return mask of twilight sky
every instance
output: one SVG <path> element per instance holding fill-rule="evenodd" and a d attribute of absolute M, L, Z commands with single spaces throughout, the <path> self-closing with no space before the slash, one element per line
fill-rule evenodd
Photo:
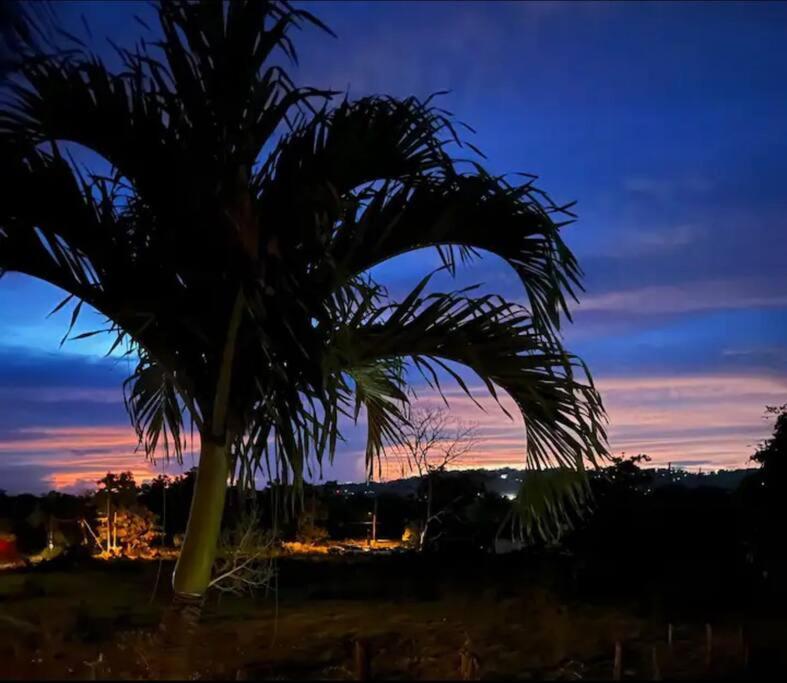
<path fill-rule="evenodd" d="M 336 31 L 338 40 L 310 29 L 295 36 L 302 62 L 293 72 L 296 82 L 348 91 L 351 97 L 374 93 L 424 96 L 443 89 L 442 105 L 478 131 L 470 140 L 485 152 L 492 172 L 532 171 L 557 202 L 577 200 L 578 221 L 565 235 L 586 272 L 586 292 L 566 333 L 567 346 L 588 361 L 608 407 L 612 452 L 649 453 L 655 462 L 707 468 L 744 466 L 754 444 L 769 432 L 762 415 L 765 404 L 787 403 L 787 17 L 787 3 L 397 3 L 303 2 Z M 109 343 L 96 337 L 57 347 L 69 320 L 67 312 L 45 318 L 63 294 L 49 286 L 12 273 L 0 281 L 0 488 L 12 491 L 86 488 L 108 470 L 133 469 L 141 479 L 155 470 L 139 454 L 122 404 L 121 381 L 129 369 L 125 361 L 101 358 Z M 65 28 L 84 37 L 80 14 L 86 15 L 96 50 L 112 63 L 103 35 L 128 45 L 141 30 L 132 15 L 150 16 L 150 8 L 135 2 L 58 2 L 57 9 Z M 481 444 L 464 465 L 521 465 L 524 461 L 523 429 L 492 406 L 483 414 L 457 394 L 451 410 L 480 424 Z M 435 260 L 432 253 L 416 253 L 377 270 L 378 277 L 395 293 L 405 291 Z M 461 284 L 479 282 L 514 299 L 523 297 L 512 272 L 490 257 L 463 274 Z M 327 478 L 361 479 L 362 429 L 350 429 Z M 84 317 L 82 329 L 92 329 L 98 318 Z"/>

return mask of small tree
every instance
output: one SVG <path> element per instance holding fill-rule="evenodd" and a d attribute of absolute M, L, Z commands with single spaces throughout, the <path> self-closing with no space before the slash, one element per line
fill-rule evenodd
<path fill-rule="evenodd" d="M 303 509 L 298 516 L 296 534 L 295 538 L 298 542 L 311 545 L 319 544 L 328 540 L 329 534 L 326 526 L 328 513 L 321 501 L 317 501 L 316 492 L 313 490 L 310 502 Z"/>
<path fill-rule="evenodd" d="M 751 460 L 760 465 L 759 469 L 742 482 L 738 492 L 738 497 L 743 507 L 743 520 L 745 532 L 750 548 L 750 560 L 758 567 L 765 577 L 770 576 L 780 589 L 787 591 L 787 552 L 782 541 L 783 535 L 783 506 L 787 488 L 787 404 L 779 406 L 766 406 L 766 419 L 774 419 L 773 436 L 759 444 L 756 452 L 751 456 Z"/>
<path fill-rule="evenodd" d="M 158 524 L 158 520 L 155 514 L 141 505 L 136 505 L 126 508 L 117 508 L 113 511 L 111 526 L 107 524 L 105 519 L 100 520 L 98 532 L 98 538 L 103 548 L 109 547 L 109 554 L 134 558 L 141 557 L 150 557 L 153 553 L 153 543 L 163 535 Z"/>
<path fill-rule="evenodd" d="M 408 466 L 419 476 L 426 500 L 425 512 L 418 543 L 419 550 L 424 550 L 427 541 L 430 525 L 437 521 L 449 511 L 451 503 L 434 510 L 434 491 L 436 479 L 453 464 L 471 452 L 477 443 L 477 426 L 453 417 L 443 408 L 431 408 L 417 407 L 408 411 L 402 427 L 401 444 L 407 459 Z"/>
<path fill-rule="evenodd" d="M 766 406 L 766 416 L 776 418 L 772 437 L 759 445 L 758 450 L 749 458 L 760 465 L 763 479 L 766 487 L 783 492 L 787 481 L 787 403 L 780 406 Z"/>
<path fill-rule="evenodd" d="M 132 472 L 127 471 L 116 474 L 109 471 L 105 477 L 97 481 L 98 487 L 95 492 L 93 500 L 97 510 L 99 527 L 98 532 L 102 550 L 108 554 L 118 554 L 116 519 L 118 509 L 128 509 L 136 504 L 139 491 Z"/>
<path fill-rule="evenodd" d="M 109 473 L 97 482 L 99 486 L 94 495 L 94 500 L 98 513 L 97 541 L 105 555 L 122 555 L 136 557 L 152 554 L 151 544 L 161 535 L 157 516 L 139 501 L 139 489 L 132 473 L 128 471 L 119 474 Z"/>

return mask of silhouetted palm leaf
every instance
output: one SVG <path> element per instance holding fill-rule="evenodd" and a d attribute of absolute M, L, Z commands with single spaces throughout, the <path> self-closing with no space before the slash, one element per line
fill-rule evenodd
<path fill-rule="evenodd" d="M 399 358 L 386 358 L 373 363 L 355 366 L 347 371 L 353 382 L 356 400 L 354 416 L 357 421 L 362 405 L 365 409 L 367 425 L 366 464 L 369 477 L 373 476 L 374 465 L 379 463 L 385 446 L 399 443 L 401 439 L 401 428 L 404 418 L 402 407 L 407 401 L 405 389 L 404 365 Z"/>
<path fill-rule="evenodd" d="M 517 272 L 528 293 L 536 325 L 550 331 L 559 325 L 559 312 L 569 312 L 563 295 L 579 287 L 579 266 L 559 235 L 564 222 L 553 222 L 554 213 L 573 218 L 568 206 L 557 207 L 529 181 L 516 187 L 489 175 L 479 164 L 473 164 L 473 173 L 461 173 L 446 148 L 451 142 L 462 143 L 446 113 L 412 97 L 402 101 L 391 98 L 370 97 L 324 112 L 284 138 L 256 180 L 262 212 L 291 214 L 296 229 L 289 229 L 282 238 L 306 250 L 311 244 L 318 264 L 314 280 L 329 289 L 389 258 L 423 247 L 435 246 L 453 272 L 457 255 L 464 260 L 474 257 L 477 248 L 502 256 Z"/>
<path fill-rule="evenodd" d="M 555 541 L 560 539 L 564 532 L 573 528 L 575 520 L 580 516 L 591 500 L 591 491 L 583 470 L 559 468 L 529 471 L 514 502 L 515 515 L 512 519 L 514 526 L 518 526 L 524 537 L 540 536 L 545 539 Z"/>
<path fill-rule="evenodd" d="M 169 458 L 171 449 L 178 461 L 182 463 L 182 453 L 185 443 L 182 428 L 184 408 L 173 377 L 169 376 L 162 366 L 152 361 L 143 351 L 139 363 L 134 372 L 124 383 L 124 396 L 125 404 L 138 435 L 139 441 L 148 457 L 155 458 L 159 439 L 163 438 L 165 457 Z"/>
<path fill-rule="evenodd" d="M 337 329 L 334 345 L 350 367 L 382 359 L 407 358 L 440 390 L 437 369 L 448 372 L 472 399 L 471 394 L 461 377 L 443 361 L 453 361 L 469 367 L 483 380 L 492 396 L 497 397 L 496 386 L 501 387 L 514 399 L 524 418 L 530 468 L 539 469 L 555 464 L 574 469 L 581 468 L 585 461 L 595 465 L 605 451 L 604 415 L 600 397 L 594 388 L 584 365 L 534 328 L 530 314 L 526 309 L 495 296 L 467 297 L 463 292 L 423 294 L 429 279 L 425 279 L 402 303 L 372 310 L 354 325 Z"/>

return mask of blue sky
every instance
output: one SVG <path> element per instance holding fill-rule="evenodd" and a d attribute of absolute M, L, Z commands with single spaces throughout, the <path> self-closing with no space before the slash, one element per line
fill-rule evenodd
<path fill-rule="evenodd" d="M 310 29 L 294 36 L 302 60 L 293 73 L 298 82 L 349 91 L 351 97 L 375 93 L 424 96 L 443 89 L 442 105 L 478 131 L 470 139 L 486 153 L 490 171 L 538 173 L 540 186 L 560 202 L 576 200 L 579 220 L 565 235 L 586 272 L 587 291 L 565 336 L 568 346 L 588 360 L 609 407 L 612 451 L 648 452 L 658 461 L 680 462 L 696 467 L 741 466 L 769 426 L 760 418 L 765 404 L 787 402 L 787 91 L 787 3 L 641 3 L 303 2 L 338 34 L 337 40 Z M 0 281 L 0 488 L 38 490 L 86 485 L 100 469 L 127 467 L 146 472 L 121 405 L 124 364 L 99 359 L 108 342 L 95 338 L 57 348 L 68 321 L 67 313 L 44 319 L 62 296 L 50 287 L 12 274 Z M 107 35 L 127 45 L 141 30 L 131 15 L 150 16 L 149 7 L 132 2 L 61 2 L 56 5 L 65 27 L 84 36 L 79 14 L 87 17 L 98 53 L 110 53 L 97 37 Z M 485 445 L 470 459 L 473 464 L 523 463 L 524 444 L 519 427 L 495 412 L 477 415 L 458 397 L 453 409 L 480 424 Z M 486 258 L 462 277 L 514 298 L 523 296 L 514 277 L 498 260 Z M 394 292 L 406 289 L 435 258 L 419 252 L 380 269 L 379 274 Z M 360 478 L 361 434 L 352 430 L 331 474 L 340 478 Z"/>

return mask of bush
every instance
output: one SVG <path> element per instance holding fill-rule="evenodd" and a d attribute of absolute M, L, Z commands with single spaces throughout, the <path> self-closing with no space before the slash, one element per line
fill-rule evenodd
<path fill-rule="evenodd" d="M 301 543 L 313 545 L 323 543 L 328 540 L 329 536 L 327 529 L 315 519 L 315 515 L 310 512 L 305 512 L 299 517 L 296 534 L 296 541 Z"/>

